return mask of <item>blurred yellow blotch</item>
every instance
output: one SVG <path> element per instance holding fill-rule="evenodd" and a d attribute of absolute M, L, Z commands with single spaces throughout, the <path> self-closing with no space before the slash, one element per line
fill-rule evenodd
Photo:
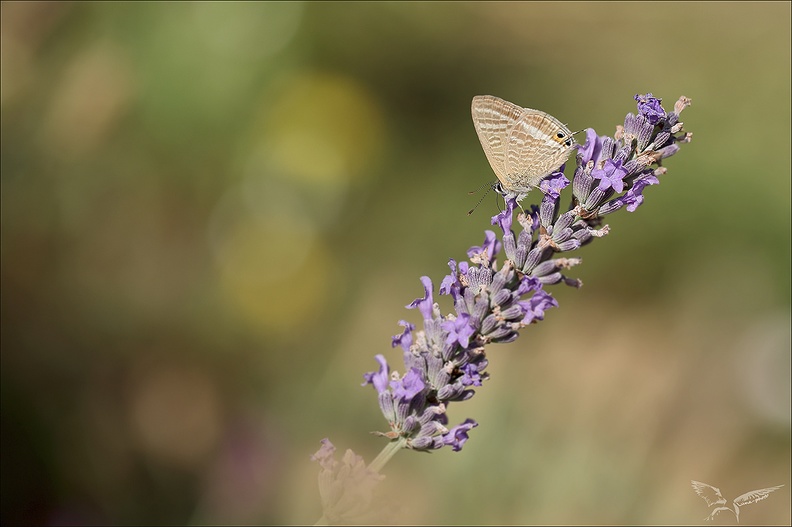
<path fill-rule="evenodd" d="M 269 96 L 263 101 L 258 130 L 261 130 L 267 149 L 270 153 L 272 166 L 291 179 L 295 178 L 305 184 L 346 184 L 353 179 L 370 176 L 368 169 L 381 153 L 384 139 L 384 125 L 379 104 L 364 86 L 350 78 L 328 73 L 303 73 L 287 80 L 280 86 L 274 100 Z"/>
<path fill-rule="evenodd" d="M 209 231 L 210 241 L 220 268 L 220 282 L 224 298 L 257 328 L 270 335 L 291 333 L 308 316 L 324 308 L 329 292 L 328 283 L 336 266 L 330 250 L 323 243 L 319 233 L 329 228 L 345 203 L 349 186 L 370 176 L 383 148 L 384 132 L 382 113 L 378 103 L 365 87 L 353 79 L 332 73 L 304 72 L 284 78 L 263 96 L 243 156 L 244 178 L 238 189 L 233 189 L 218 203 Z"/>
<path fill-rule="evenodd" d="M 285 334 L 307 323 L 306 319 L 327 301 L 328 282 L 335 267 L 332 254 L 305 229 L 293 228 L 287 223 L 273 222 L 240 221 L 235 223 L 225 240 L 222 253 L 220 278 L 223 295 L 231 305 L 255 327 L 269 334 Z M 300 252 L 305 251 L 304 257 L 294 260 L 292 253 L 294 245 L 302 245 Z"/>

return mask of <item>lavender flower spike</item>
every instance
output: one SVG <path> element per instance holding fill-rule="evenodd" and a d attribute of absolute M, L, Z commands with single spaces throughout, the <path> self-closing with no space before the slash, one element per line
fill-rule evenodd
<path fill-rule="evenodd" d="M 404 348 L 405 376 L 395 373 L 387 390 L 383 390 L 383 372 L 366 374 L 367 381 L 377 389 L 381 407 L 391 429 L 380 434 L 392 439 L 400 438 L 408 449 L 429 450 L 451 445 L 455 451 L 462 448 L 464 441 L 449 439 L 464 430 L 465 441 L 474 421 L 469 419 L 448 431 L 446 412 L 451 404 L 467 400 L 475 395 L 474 389 L 488 379 L 485 348 L 489 343 L 514 341 L 522 328 L 544 319 L 547 310 L 559 304 L 544 288 L 557 283 L 580 287 L 580 281 L 564 274 L 582 261 L 578 258 L 556 257 L 560 253 L 572 251 L 610 232 L 607 226 L 600 228 L 600 217 L 626 206 L 632 212 L 644 201 L 643 191 L 649 186 L 657 184 L 664 168 L 656 166 L 664 156 L 657 146 L 676 148 L 689 140 L 678 125 L 678 111 L 689 105 L 690 100 L 682 97 L 672 113 L 666 113 L 659 99 L 647 94 L 636 96 L 638 115 L 628 114 L 614 137 L 601 136 L 589 128 L 586 143 L 579 149 L 573 185 L 573 202 L 565 211 L 561 209 L 560 193 L 569 183 L 561 171 L 554 172 L 539 184 L 545 195 L 540 208 L 518 215 L 519 233 L 512 231 L 512 217 L 517 204 L 513 198 L 507 200 L 505 210 L 491 219 L 503 233 L 501 240 L 491 231 L 485 231 L 485 242 L 466 251 L 470 262 L 449 261 L 451 273 L 444 278 L 439 293 L 452 296 L 455 312 L 442 316 L 433 298 L 433 286 L 429 277 L 421 277 L 425 294 L 407 307 L 420 309 L 423 320 L 422 330 L 401 320 L 405 332 L 392 338 L 394 344 Z M 500 266 L 497 260 L 502 250 L 506 253 Z"/>
<path fill-rule="evenodd" d="M 625 207 L 632 213 L 644 202 L 647 188 L 658 184 L 668 169 L 660 164 L 691 140 L 678 116 L 692 101 L 682 96 L 669 114 L 662 107 L 661 100 L 650 93 L 636 96 L 638 114 L 628 114 L 613 136 L 600 136 L 592 129 L 587 129 L 586 142 L 577 152 L 570 205 L 563 208 L 560 194 L 569 183 L 560 169 L 538 184 L 544 195 L 541 204 L 518 214 L 515 233 L 513 215 L 517 202 L 514 196 L 506 199 L 506 210 L 492 218 L 492 224 L 499 227 L 502 237 L 487 229 L 483 243 L 467 250 L 469 262 L 449 260 L 450 274 L 443 279 L 438 293 L 451 296 L 454 311 L 443 316 L 435 300 L 431 278 L 421 277 L 424 294 L 406 307 L 419 309 L 424 327 L 418 329 L 410 322 L 400 321 L 403 331 L 392 338 L 392 346 L 402 346 L 405 374 L 391 370 L 382 354 L 375 356 L 380 369 L 364 374 L 365 384 L 373 385 L 389 430 L 376 433 L 391 440 L 367 469 L 376 472 L 401 448 L 428 451 L 450 446 L 455 452 L 462 449 L 477 422 L 470 418 L 448 429 L 447 410 L 473 397 L 480 386 L 489 379 L 486 347 L 491 344 L 513 342 L 524 328 L 543 320 L 548 310 L 559 305 L 545 288 L 559 283 L 580 288 L 581 280 L 565 275 L 582 260 L 562 254 L 573 251 L 609 233 L 608 225 L 602 225 L 602 217 Z M 316 454 L 328 481 L 339 477 L 326 449 Z M 361 471 L 355 457 L 350 452 L 349 471 Z"/>

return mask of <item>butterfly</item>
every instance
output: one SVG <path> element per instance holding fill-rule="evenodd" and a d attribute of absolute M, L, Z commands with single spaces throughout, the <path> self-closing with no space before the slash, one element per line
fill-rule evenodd
<path fill-rule="evenodd" d="M 514 197 L 519 201 L 543 179 L 558 169 L 568 158 L 577 145 L 570 130 L 557 119 L 542 111 L 522 107 L 491 95 L 473 97 L 471 108 L 473 122 L 485 154 L 499 181 L 491 187 L 505 197 Z"/>

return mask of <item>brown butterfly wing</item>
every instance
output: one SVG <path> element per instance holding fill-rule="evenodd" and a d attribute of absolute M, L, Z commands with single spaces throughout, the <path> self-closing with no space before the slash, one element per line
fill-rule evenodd
<path fill-rule="evenodd" d="M 509 182 L 504 179 L 507 173 L 506 168 L 507 143 L 509 132 L 523 113 L 524 109 L 512 103 L 491 95 L 475 96 L 470 107 L 475 128 L 486 156 L 494 172 L 504 186 L 509 187 Z"/>
<path fill-rule="evenodd" d="M 563 132 L 564 137 L 571 138 L 571 132 L 559 121 L 553 117 L 543 112 L 525 108 L 516 124 L 510 130 L 507 139 L 507 147 L 505 167 L 511 186 L 516 190 L 527 192 L 532 187 L 536 187 L 542 179 L 561 166 L 567 159 L 572 149 L 564 144 L 557 141 L 556 135 L 559 131 Z"/>

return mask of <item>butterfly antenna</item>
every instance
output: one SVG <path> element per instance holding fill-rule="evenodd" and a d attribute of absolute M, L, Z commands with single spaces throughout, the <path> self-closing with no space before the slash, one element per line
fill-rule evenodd
<path fill-rule="evenodd" d="M 490 187 L 494 184 L 492 183 L 486 182 L 476 189 L 472 191 L 469 191 L 468 194 L 470 195 L 474 194 L 478 192 L 486 186 L 490 186 Z"/>
<path fill-rule="evenodd" d="M 471 215 L 480 204 L 490 191 L 494 188 L 494 184 L 489 184 L 488 183 L 489 187 L 487 190 L 478 201 L 474 207 L 470 210 L 468 211 L 468 215 Z M 476 192 L 485 186 L 483 184 L 477 191 L 469 192 L 469 194 Z"/>

